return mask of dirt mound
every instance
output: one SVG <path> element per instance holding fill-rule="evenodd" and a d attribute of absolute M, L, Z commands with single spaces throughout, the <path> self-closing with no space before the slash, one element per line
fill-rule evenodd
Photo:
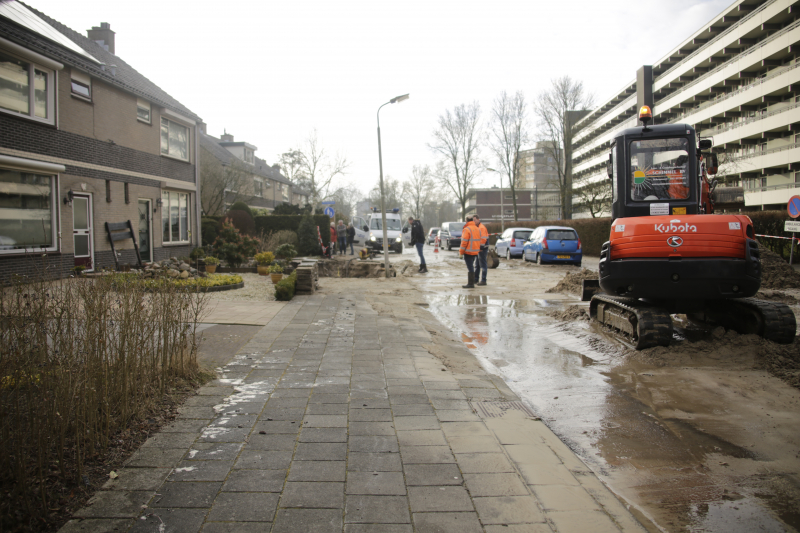
<path fill-rule="evenodd" d="M 761 288 L 766 289 L 800 288 L 800 274 L 791 266 L 777 254 L 765 248 L 760 249 L 762 275 Z"/>
<path fill-rule="evenodd" d="M 567 292 L 580 295 L 582 292 L 582 281 L 586 279 L 598 279 L 598 274 L 588 269 L 584 268 L 579 271 L 567 273 L 561 281 L 555 286 L 545 291 L 548 293 L 563 292 Z"/>
<path fill-rule="evenodd" d="M 781 291 L 765 290 L 760 290 L 755 297 L 759 299 L 773 301 L 784 303 L 790 305 L 794 305 L 798 303 L 798 301 L 796 297 L 790 294 L 785 293 Z"/>
<path fill-rule="evenodd" d="M 318 261 L 319 273 L 319 277 L 358 278 L 378 278 L 385 277 L 385 273 L 382 261 L 372 260 L 362 260 L 355 258 L 348 259 L 330 259 Z M 391 278 L 396 275 L 395 265 L 389 264 Z"/>
<path fill-rule="evenodd" d="M 576 305 L 571 305 L 563 309 L 550 310 L 547 314 L 555 319 L 565 321 L 586 320 L 590 319 L 585 307 Z"/>
<path fill-rule="evenodd" d="M 794 343 L 790 345 L 772 345 L 768 350 L 762 350 L 757 361 L 757 367 L 762 368 L 785 381 L 795 388 L 800 388 L 800 340 L 796 339 Z"/>

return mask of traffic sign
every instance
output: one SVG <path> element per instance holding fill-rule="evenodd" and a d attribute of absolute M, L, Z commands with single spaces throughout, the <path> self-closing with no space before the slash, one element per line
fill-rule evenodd
<path fill-rule="evenodd" d="M 335 201 L 322 201 L 321 204 L 324 205 L 335 205 Z"/>
<path fill-rule="evenodd" d="M 786 232 L 800 232 L 800 221 L 785 221 L 785 225 L 784 230 Z"/>
<path fill-rule="evenodd" d="M 331 207 L 326 207 L 324 210 L 324 214 L 328 216 L 332 219 L 335 217 L 335 212 L 333 208 Z"/>
<path fill-rule="evenodd" d="M 794 195 L 796 196 L 791 197 L 787 205 L 787 209 L 788 213 L 792 218 L 796 218 L 800 217 L 800 196 Z"/>

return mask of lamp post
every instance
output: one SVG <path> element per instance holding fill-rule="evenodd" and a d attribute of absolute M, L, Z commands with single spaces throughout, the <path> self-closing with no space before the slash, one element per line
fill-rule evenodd
<path fill-rule="evenodd" d="M 388 239 L 386 224 L 385 203 L 384 184 L 382 168 L 382 157 L 380 131 L 379 113 L 382 107 L 389 104 L 399 103 L 409 98 L 409 94 L 405 94 L 394 98 L 379 107 L 377 113 L 377 128 L 379 157 L 380 185 L 382 224 L 385 277 L 389 278 Z"/>
<path fill-rule="evenodd" d="M 504 231 L 504 204 L 502 184 L 502 173 L 499 171 L 492 168 L 487 168 L 486 170 L 498 173 L 500 177 L 500 201 L 501 211 L 500 215 L 501 221 L 501 232 Z"/>

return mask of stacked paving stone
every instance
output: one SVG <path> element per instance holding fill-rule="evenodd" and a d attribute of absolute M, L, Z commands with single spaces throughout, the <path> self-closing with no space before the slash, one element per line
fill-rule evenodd
<path fill-rule="evenodd" d="M 313 295 L 318 287 L 318 265 L 317 261 L 308 259 L 300 262 L 296 269 L 296 280 L 295 295 Z"/>

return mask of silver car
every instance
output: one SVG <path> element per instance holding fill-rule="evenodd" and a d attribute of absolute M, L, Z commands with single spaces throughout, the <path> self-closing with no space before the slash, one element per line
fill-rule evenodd
<path fill-rule="evenodd" d="M 427 242 L 427 244 L 432 245 L 436 242 L 435 241 L 440 229 L 439 227 L 432 227 L 434 228 L 430 228 L 426 238 Z"/>

